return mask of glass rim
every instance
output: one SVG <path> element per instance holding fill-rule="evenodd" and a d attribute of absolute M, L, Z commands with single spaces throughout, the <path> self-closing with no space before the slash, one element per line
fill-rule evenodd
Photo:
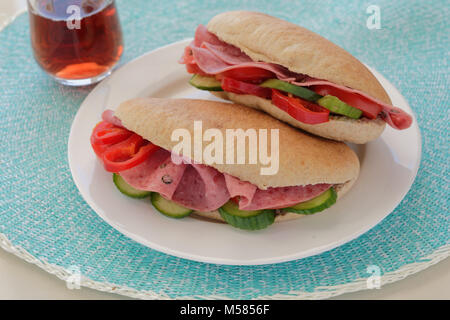
<path fill-rule="evenodd" d="M 39 1 L 44 1 L 50 3 L 54 6 L 55 0 L 26 0 L 27 3 L 28 13 L 32 13 L 36 15 L 46 17 L 42 13 L 36 6 Z M 103 11 L 103 8 L 112 3 L 116 1 L 114 0 L 103 0 L 102 6 L 101 6 Z M 82 19 L 88 17 L 97 13 L 102 10 L 95 10 L 91 12 L 82 16 Z M 66 13 L 69 15 L 65 18 L 57 19 L 51 18 L 52 20 L 59 21 L 65 21 L 71 18 L 69 13 Z M 78 1 L 76 0 L 57 0 L 57 1 L 61 2 L 62 1 L 71 2 Z M 68 4 L 71 5 L 77 5 L 75 4 Z M 84 1 L 82 0 L 77 0 L 80 1 Z"/>

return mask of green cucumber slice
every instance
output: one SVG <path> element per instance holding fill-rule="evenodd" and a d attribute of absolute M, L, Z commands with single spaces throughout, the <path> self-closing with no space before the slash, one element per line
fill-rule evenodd
<path fill-rule="evenodd" d="M 222 208 L 230 214 L 234 216 L 245 218 L 256 216 L 260 214 L 264 210 L 254 210 L 252 211 L 240 210 L 238 204 L 232 201 L 228 201 L 227 203 L 222 206 Z"/>
<path fill-rule="evenodd" d="M 182 206 L 177 204 L 172 201 L 168 200 L 163 197 L 158 193 L 154 192 L 151 196 L 151 201 L 154 207 L 161 213 L 166 216 L 173 218 L 184 218 L 194 211 L 193 210 Z"/>
<path fill-rule="evenodd" d="M 194 75 L 193 75 L 189 82 L 191 85 L 201 90 L 214 91 L 223 91 L 222 87 L 221 86 L 221 82 L 217 80 L 213 77 L 205 76 L 203 76 L 196 74 Z"/>
<path fill-rule="evenodd" d="M 275 214 L 274 210 L 262 210 L 248 211 L 240 210 L 237 204 L 232 201 L 228 201 L 225 205 L 218 209 L 221 216 L 226 222 L 232 226 L 240 229 L 249 230 L 258 230 L 266 228 L 273 223 L 275 218 Z"/>
<path fill-rule="evenodd" d="M 292 212 L 300 214 L 311 214 L 322 211 L 331 206 L 335 203 L 337 198 L 337 194 L 333 187 L 318 196 L 308 201 L 302 202 L 292 207 L 280 209 L 284 212 Z"/>
<path fill-rule="evenodd" d="M 120 192 L 130 197 L 135 198 L 144 198 L 150 195 L 151 192 L 149 191 L 142 190 L 136 189 L 131 186 L 118 174 L 114 173 L 113 176 L 113 182 Z"/>
<path fill-rule="evenodd" d="M 358 119 L 362 116 L 362 111 L 349 105 L 342 101 L 338 98 L 334 96 L 328 95 L 327 95 L 317 100 L 318 104 L 330 110 L 331 112 L 349 117 L 349 118 Z"/>
<path fill-rule="evenodd" d="M 309 89 L 291 84 L 287 82 L 276 79 L 268 79 L 260 85 L 263 87 L 271 88 L 290 93 L 303 99 L 314 102 L 321 98 L 322 96 Z"/>

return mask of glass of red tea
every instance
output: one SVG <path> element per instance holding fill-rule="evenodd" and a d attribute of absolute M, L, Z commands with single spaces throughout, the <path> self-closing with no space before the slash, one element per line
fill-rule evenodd
<path fill-rule="evenodd" d="M 108 76 L 117 64 L 123 52 L 123 42 L 121 28 L 116 6 L 114 0 L 28 0 L 31 40 L 35 59 L 42 69 L 59 82 L 66 85 L 79 86 L 93 84 Z"/>

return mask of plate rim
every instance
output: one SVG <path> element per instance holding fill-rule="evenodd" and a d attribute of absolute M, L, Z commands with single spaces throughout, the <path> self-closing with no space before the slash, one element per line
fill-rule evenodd
<path fill-rule="evenodd" d="M 336 241 L 332 242 L 328 244 L 302 251 L 301 253 L 291 254 L 269 258 L 240 261 L 236 261 L 236 259 L 208 257 L 196 254 L 191 254 L 181 251 L 165 247 L 126 230 L 116 222 L 102 214 L 100 209 L 94 201 L 90 201 L 88 197 L 82 192 L 81 183 L 75 172 L 74 166 L 71 146 L 74 142 L 74 128 L 80 120 L 80 111 L 83 105 L 89 96 L 93 95 L 110 81 L 118 72 L 126 67 L 139 61 L 147 56 L 174 46 L 184 43 L 188 44 L 193 38 L 189 38 L 173 42 L 144 53 L 117 68 L 111 75 L 97 84 L 83 100 L 79 107 L 71 125 L 67 146 L 67 157 L 72 178 L 79 192 L 83 199 L 100 218 L 121 234 L 149 248 L 172 256 L 194 261 L 212 264 L 244 266 L 275 264 L 301 259 L 317 255 L 339 247 L 359 237 L 378 225 L 396 209 L 401 203 L 410 190 L 415 181 L 422 159 L 422 147 L 423 141 L 416 115 L 406 99 L 394 85 L 378 71 L 364 64 L 376 78 L 374 72 L 378 74 L 386 83 L 394 88 L 404 101 L 412 115 L 415 125 L 418 141 L 417 158 L 414 164 L 414 170 L 412 178 L 408 187 L 398 198 L 400 199 L 392 211 L 383 216 L 374 224 L 365 227 Z"/>

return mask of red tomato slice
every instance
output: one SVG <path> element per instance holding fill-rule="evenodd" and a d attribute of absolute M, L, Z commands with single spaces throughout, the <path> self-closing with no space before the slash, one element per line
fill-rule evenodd
<path fill-rule="evenodd" d="M 270 88 L 265 88 L 258 85 L 253 84 L 240 81 L 231 78 L 225 77 L 222 80 L 222 86 L 223 90 L 234 93 L 241 94 L 246 94 L 255 95 L 266 99 L 270 99 L 272 93 Z"/>
<path fill-rule="evenodd" d="M 114 127 L 102 128 L 98 128 L 94 131 L 92 135 L 93 137 L 93 142 L 96 144 L 114 144 L 123 141 L 133 134 L 134 133 L 124 128 L 117 127 L 113 126 Z"/>
<path fill-rule="evenodd" d="M 335 96 L 349 105 L 358 109 L 362 111 L 364 116 L 370 119 L 375 119 L 378 115 L 382 111 L 383 107 L 376 103 L 364 97 L 357 94 L 353 93 L 346 92 L 338 88 L 330 86 L 324 85 L 317 85 L 313 86 L 313 90 L 317 93 L 324 96 L 329 95 Z"/>
<path fill-rule="evenodd" d="M 295 119 L 303 123 L 310 124 L 315 124 L 327 122 L 329 121 L 329 110 L 313 103 L 304 100 L 297 97 L 290 97 L 285 95 L 278 90 L 272 89 L 272 103 L 276 106 L 282 110 L 286 112 Z"/>
<path fill-rule="evenodd" d="M 91 145 L 96 155 L 100 158 L 102 157 L 102 155 L 108 147 L 110 145 L 105 145 L 95 144 L 93 140 L 93 136 L 91 134 Z"/>
<path fill-rule="evenodd" d="M 221 73 L 219 76 L 220 79 L 224 77 L 228 77 L 236 80 L 250 82 L 257 82 L 259 83 L 265 80 L 275 77 L 274 73 L 270 71 L 256 67 L 243 67 L 241 68 L 231 69 Z"/>
<path fill-rule="evenodd" d="M 106 171 L 115 172 L 115 173 L 129 169 L 138 165 L 145 161 L 150 155 L 159 149 L 159 147 L 145 140 L 141 136 L 134 134 L 126 140 L 112 146 L 105 150 L 102 155 L 103 163 Z"/>
<path fill-rule="evenodd" d="M 95 153 L 100 158 L 106 149 L 112 145 L 120 142 L 126 139 L 134 133 L 122 127 L 115 126 L 114 124 L 104 121 L 100 121 L 94 128 L 90 138 L 91 144 Z"/>
<path fill-rule="evenodd" d="M 106 149 L 107 149 L 108 145 L 104 144 L 99 144 L 95 138 L 95 135 L 100 131 L 113 128 L 115 126 L 112 124 L 104 121 L 100 121 L 94 128 L 90 138 L 91 145 L 94 151 L 98 157 L 102 157 L 101 156 Z"/>
<path fill-rule="evenodd" d="M 102 121 L 96 125 L 91 135 L 90 139 L 93 150 L 102 161 L 106 170 L 110 172 L 118 172 L 129 169 L 143 162 L 154 152 L 159 149 L 159 148 L 136 134 L 128 130 L 105 121 Z"/>

